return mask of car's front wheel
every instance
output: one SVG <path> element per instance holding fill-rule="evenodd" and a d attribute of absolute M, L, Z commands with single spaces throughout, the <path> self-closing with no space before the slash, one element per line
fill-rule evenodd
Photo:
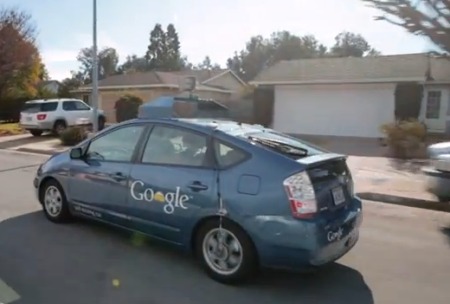
<path fill-rule="evenodd" d="M 58 223 L 66 222 L 70 220 L 71 216 L 69 208 L 65 194 L 60 184 L 55 180 L 48 180 L 42 187 L 40 193 L 40 198 L 43 208 L 45 214 L 48 219 L 53 222 Z"/>
<path fill-rule="evenodd" d="M 196 241 L 196 255 L 209 276 L 215 280 L 227 284 L 233 284 L 240 283 L 248 279 L 254 274 L 257 269 L 258 264 L 256 251 L 250 237 L 239 227 L 233 223 L 227 220 L 223 220 L 221 228 L 218 220 L 210 220 L 203 224 L 198 231 Z"/>

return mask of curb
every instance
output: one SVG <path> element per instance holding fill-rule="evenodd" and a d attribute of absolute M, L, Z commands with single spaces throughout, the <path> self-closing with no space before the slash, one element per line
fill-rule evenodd
<path fill-rule="evenodd" d="M 27 148 L 17 148 L 19 149 L 9 150 L 10 151 L 15 151 L 29 153 L 44 155 L 52 155 L 65 151 L 61 151 L 43 150 Z"/>
<path fill-rule="evenodd" d="M 439 211 L 446 212 L 450 213 L 450 204 L 448 203 L 434 201 L 428 200 L 397 196 L 378 193 L 366 192 L 362 193 L 357 193 L 357 196 L 365 200 L 387 203 L 393 204 L 410 207 Z"/>

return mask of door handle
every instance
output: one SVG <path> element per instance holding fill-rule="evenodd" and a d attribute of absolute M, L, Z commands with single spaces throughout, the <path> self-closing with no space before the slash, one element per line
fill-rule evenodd
<path fill-rule="evenodd" d="M 113 173 L 112 178 L 117 181 L 122 181 L 126 179 L 126 177 L 123 173 L 119 172 L 118 172 L 114 174 Z"/>
<path fill-rule="evenodd" d="M 208 186 L 203 184 L 202 183 L 198 181 L 194 181 L 187 187 L 191 189 L 191 190 L 196 192 L 201 191 L 207 190 L 208 188 Z"/>

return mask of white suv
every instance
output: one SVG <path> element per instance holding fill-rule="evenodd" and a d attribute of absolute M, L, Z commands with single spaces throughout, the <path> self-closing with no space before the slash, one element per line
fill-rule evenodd
<path fill-rule="evenodd" d="M 75 99 L 45 99 L 43 100 L 34 100 L 26 102 L 20 114 L 20 126 L 24 129 L 28 130 L 34 136 L 39 136 L 46 131 L 50 131 L 57 135 L 70 126 L 74 126 L 81 120 L 92 123 L 93 109 L 81 100 Z M 98 110 L 98 122 L 99 130 L 103 129 L 106 121 L 104 111 Z"/>

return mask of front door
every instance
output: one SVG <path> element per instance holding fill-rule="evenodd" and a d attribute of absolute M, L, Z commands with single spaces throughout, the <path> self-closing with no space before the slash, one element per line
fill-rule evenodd
<path fill-rule="evenodd" d="M 142 154 L 141 161 L 132 166 L 130 177 L 130 187 L 128 197 L 133 208 L 131 218 L 135 229 L 139 230 L 158 238 L 178 244 L 186 242 L 191 230 L 199 218 L 205 214 L 217 211 L 218 205 L 215 172 L 212 168 L 211 163 L 212 155 L 208 148 L 208 139 L 207 135 L 180 128 L 164 125 L 156 125 L 152 130 Z"/>
<path fill-rule="evenodd" d="M 69 188 L 68 195 L 73 205 L 74 211 L 97 219 L 114 223 L 123 226 L 127 226 L 129 222 L 127 212 L 129 209 L 127 204 L 128 184 L 131 167 L 137 144 L 144 132 L 145 126 L 141 125 L 133 125 L 115 128 L 100 137 L 93 139 L 88 147 L 83 160 L 72 160 L 69 176 Z"/>
<path fill-rule="evenodd" d="M 426 96 L 425 119 L 426 124 L 430 132 L 444 132 L 446 125 L 446 119 L 447 105 L 444 101 L 443 96 L 443 90 L 428 90 Z"/>

